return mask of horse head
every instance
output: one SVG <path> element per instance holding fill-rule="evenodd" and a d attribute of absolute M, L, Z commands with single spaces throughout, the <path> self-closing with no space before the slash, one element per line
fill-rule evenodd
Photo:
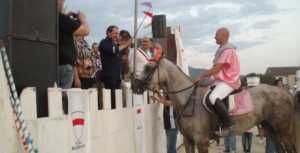
<path fill-rule="evenodd" d="M 160 60 L 152 62 L 147 63 L 144 67 L 141 73 L 139 78 L 134 78 L 132 81 L 132 86 L 133 92 L 138 93 L 142 93 L 147 89 L 154 91 L 159 91 L 160 89 L 164 89 L 165 86 L 168 79 L 168 73 L 166 69 L 166 59 L 162 58 Z"/>

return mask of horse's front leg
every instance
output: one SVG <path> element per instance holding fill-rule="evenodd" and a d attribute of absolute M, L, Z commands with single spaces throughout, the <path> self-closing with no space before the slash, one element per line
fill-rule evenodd
<path fill-rule="evenodd" d="M 209 139 L 207 138 L 205 138 L 201 140 L 197 145 L 197 147 L 198 153 L 208 153 L 209 141 Z"/>
<path fill-rule="evenodd" d="M 195 143 L 193 141 L 189 140 L 186 138 L 184 138 L 184 142 L 185 148 L 186 153 L 195 153 Z"/>

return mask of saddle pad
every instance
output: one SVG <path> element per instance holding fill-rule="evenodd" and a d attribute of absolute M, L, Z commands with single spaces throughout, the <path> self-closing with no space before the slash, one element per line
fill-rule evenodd
<path fill-rule="evenodd" d="M 250 94 L 248 90 L 244 90 L 240 92 L 229 97 L 232 97 L 230 98 L 229 99 L 229 113 L 231 116 L 242 115 L 253 111 L 254 109 L 253 101 L 252 100 Z"/>

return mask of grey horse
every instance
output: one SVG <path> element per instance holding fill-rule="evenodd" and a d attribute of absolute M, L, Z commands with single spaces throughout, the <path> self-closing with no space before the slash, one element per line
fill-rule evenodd
<path fill-rule="evenodd" d="M 154 91 L 161 89 L 163 89 L 165 93 L 169 95 L 170 99 L 173 103 L 178 116 L 176 122 L 180 131 L 184 137 L 184 142 L 186 153 L 195 153 L 195 145 L 198 150 L 198 153 L 208 153 L 209 142 L 218 126 L 218 119 L 215 113 L 212 113 L 207 110 L 201 102 L 208 88 L 209 87 L 201 87 L 194 85 L 190 78 L 181 71 L 181 69 L 165 58 L 161 58 L 159 62 L 146 64 L 145 66 L 140 80 L 133 81 L 133 87 L 139 90 L 150 89 Z M 287 152 L 292 153 L 297 152 L 296 139 L 295 115 L 294 98 L 287 92 L 277 87 L 263 84 L 262 85 L 248 89 L 254 104 L 254 111 L 243 115 L 232 117 L 236 124 L 234 131 L 235 134 L 239 134 L 261 123 L 267 131 L 272 139 L 278 153 L 283 153 Z M 181 115 L 188 109 L 193 110 L 192 116 Z"/>

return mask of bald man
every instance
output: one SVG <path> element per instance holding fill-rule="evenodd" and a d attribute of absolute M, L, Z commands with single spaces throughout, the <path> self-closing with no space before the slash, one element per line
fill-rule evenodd
<path fill-rule="evenodd" d="M 224 128 L 223 132 L 224 133 L 220 135 L 225 135 L 229 134 L 232 130 L 234 126 L 234 122 L 230 118 L 224 103 L 222 100 L 227 96 L 234 90 L 239 88 L 241 84 L 240 79 L 240 65 L 238 57 L 236 53 L 236 47 L 229 43 L 229 38 L 230 34 L 228 28 L 221 28 L 216 31 L 215 38 L 216 42 L 219 46 L 214 58 L 213 63 L 213 67 L 207 71 L 203 73 L 202 72 L 194 82 L 197 82 L 206 78 L 214 79 L 213 84 L 214 88 L 211 93 L 209 97 L 210 101 L 215 108 Z"/>

